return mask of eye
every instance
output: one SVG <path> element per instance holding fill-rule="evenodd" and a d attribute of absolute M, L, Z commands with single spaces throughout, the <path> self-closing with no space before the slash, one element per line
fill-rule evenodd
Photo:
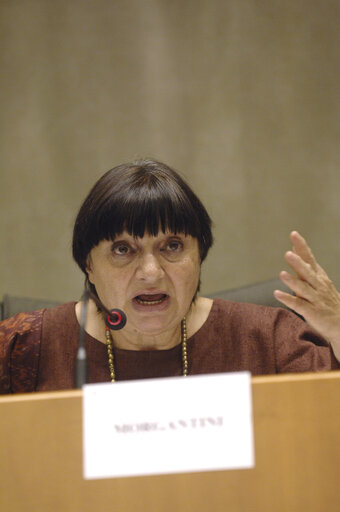
<path fill-rule="evenodd" d="M 184 247 L 183 241 L 177 238 L 172 238 L 174 239 L 169 239 L 165 241 L 163 247 L 161 248 L 161 252 L 165 253 L 168 257 L 175 257 L 179 256 L 182 252 Z"/>
<path fill-rule="evenodd" d="M 182 249 L 183 245 L 181 241 L 177 240 L 173 240 L 169 241 L 166 247 L 167 247 L 167 251 L 168 250 L 171 252 L 177 252 Z"/>
<path fill-rule="evenodd" d="M 114 244 L 112 248 L 112 251 L 114 255 L 123 256 L 129 255 L 131 252 L 131 248 L 127 243 L 119 242 L 115 244 Z"/>

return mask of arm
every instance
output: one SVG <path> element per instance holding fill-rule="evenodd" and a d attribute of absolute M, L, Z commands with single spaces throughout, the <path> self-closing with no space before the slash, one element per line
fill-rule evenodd
<path fill-rule="evenodd" d="M 291 289 L 295 296 L 276 289 L 274 293 L 275 298 L 304 317 L 306 321 L 324 337 L 329 341 L 332 346 L 335 355 L 340 362 L 340 295 L 322 267 L 316 261 L 310 248 L 303 237 L 298 232 L 294 231 L 289 235 L 293 250 L 286 253 L 284 257 L 296 275 L 294 276 L 285 271 L 280 272 L 280 277 L 283 283 Z"/>
<path fill-rule="evenodd" d="M 19 393 L 35 391 L 36 382 L 39 362 L 42 321 L 42 317 L 44 310 L 30 313 L 20 313 L 11 318 L 5 320 L 0 323 L 0 394 L 11 393 Z"/>

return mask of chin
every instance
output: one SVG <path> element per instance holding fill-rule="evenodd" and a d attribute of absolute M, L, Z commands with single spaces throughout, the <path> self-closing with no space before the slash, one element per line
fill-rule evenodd
<path fill-rule="evenodd" d="M 134 322 L 134 325 L 137 331 L 144 335 L 149 335 L 153 336 L 159 334 L 160 334 L 170 328 L 169 322 L 164 319 L 158 318 L 150 318 L 144 317 L 139 320 Z"/>

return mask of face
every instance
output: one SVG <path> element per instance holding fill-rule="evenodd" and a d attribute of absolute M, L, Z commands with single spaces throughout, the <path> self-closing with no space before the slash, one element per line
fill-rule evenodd
<path fill-rule="evenodd" d="M 112 241 L 103 240 L 90 252 L 87 269 L 90 282 L 95 286 L 98 295 L 103 304 L 110 309 L 118 307 L 127 314 L 127 324 L 125 330 L 153 335 L 158 334 L 177 327 L 189 310 L 198 285 L 200 273 L 200 259 L 197 239 L 185 234 L 159 233 L 156 237 L 146 234 L 141 238 L 136 238 L 124 232 Z"/>

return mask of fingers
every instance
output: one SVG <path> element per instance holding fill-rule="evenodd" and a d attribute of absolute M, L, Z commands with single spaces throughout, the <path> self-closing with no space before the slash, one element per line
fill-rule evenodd
<path fill-rule="evenodd" d="M 283 271 L 280 274 L 280 278 L 285 285 L 295 294 L 295 296 L 278 290 L 273 294 L 277 299 L 288 307 L 296 311 L 301 314 L 303 314 L 301 310 L 305 310 L 307 304 L 311 305 L 315 302 L 318 291 L 319 283 L 318 281 L 320 277 L 318 273 L 319 267 L 314 257 L 310 248 L 303 237 L 296 231 L 292 231 L 290 235 L 290 240 L 294 249 L 286 252 L 285 259 L 288 264 L 296 275 L 292 276 L 289 272 Z"/>
<path fill-rule="evenodd" d="M 290 240 L 292 244 L 292 250 L 285 253 L 285 259 L 296 275 L 292 275 L 288 272 L 284 271 L 280 272 L 280 279 L 295 295 L 278 290 L 273 291 L 276 299 L 305 318 L 308 323 L 322 334 L 332 345 L 337 358 L 338 357 L 340 361 L 340 346 L 339 342 L 340 328 L 340 294 L 337 290 L 325 271 L 317 262 L 304 238 L 298 232 L 294 231 L 290 233 Z"/>
<path fill-rule="evenodd" d="M 274 296 L 278 301 L 282 303 L 287 307 L 299 314 L 306 317 L 307 309 L 311 305 L 302 298 L 294 296 L 280 290 L 274 290 Z"/>
<path fill-rule="evenodd" d="M 281 280 L 285 285 L 289 287 L 291 291 L 295 293 L 295 295 L 300 297 L 312 303 L 315 299 L 315 289 L 307 280 L 303 280 L 297 277 L 293 276 L 286 271 L 282 271 L 279 276 Z"/>
<path fill-rule="evenodd" d="M 281 280 L 295 295 L 295 297 L 283 292 L 274 294 L 276 298 L 292 309 L 296 309 L 297 305 L 303 309 L 316 307 L 320 310 L 326 307 L 331 307 L 338 294 L 333 284 L 324 270 L 316 261 L 311 250 L 302 236 L 298 232 L 294 231 L 290 234 L 290 238 L 293 245 L 293 251 L 287 251 L 284 258 L 296 275 L 283 271 L 279 275 Z M 297 311 L 302 315 L 301 311 Z M 302 302 L 299 302 L 300 298 Z"/>
<path fill-rule="evenodd" d="M 317 263 L 312 252 L 305 239 L 296 231 L 292 231 L 290 234 L 290 241 L 291 241 L 294 253 L 298 255 L 316 271 L 317 269 Z"/>
<path fill-rule="evenodd" d="M 286 305 L 288 307 L 292 309 L 295 309 L 292 307 L 293 303 L 293 296 L 287 293 L 280 290 L 275 290 L 273 293 L 275 298 L 279 301 Z"/>
<path fill-rule="evenodd" d="M 308 282 L 314 289 L 317 285 L 317 268 L 314 268 L 311 264 L 307 262 L 300 256 L 294 252 L 288 251 L 285 255 L 285 259 L 288 264 L 297 275 L 300 280 Z M 286 283 L 285 279 L 289 279 L 290 274 L 286 273 L 283 273 L 283 281 L 290 287 L 290 282 Z"/>

